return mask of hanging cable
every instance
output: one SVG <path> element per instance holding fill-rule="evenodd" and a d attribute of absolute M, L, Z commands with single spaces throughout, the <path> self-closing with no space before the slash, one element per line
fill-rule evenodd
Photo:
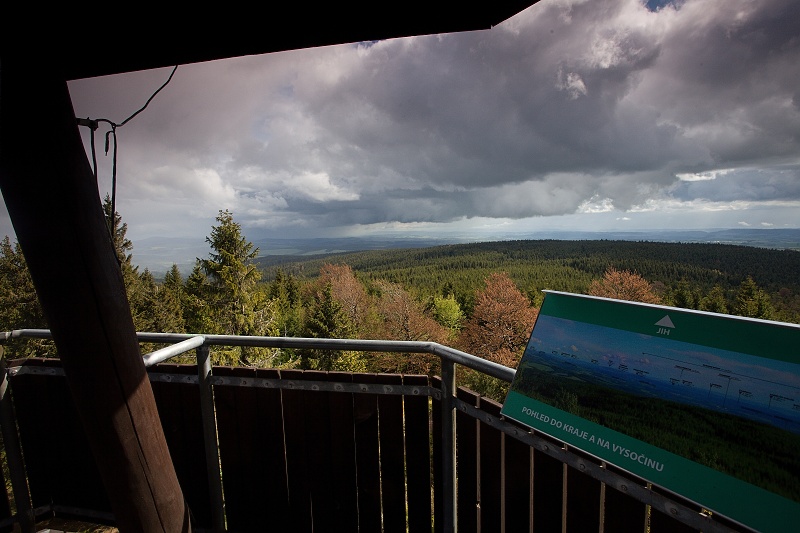
<path fill-rule="evenodd" d="M 113 140 L 112 171 L 111 212 L 111 218 L 109 221 L 109 230 L 113 243 L 115 238 L 114 231 L 114 227 L 116 215 L 116 196 L 117 174 L 116 166 L 117 158 L 117 146 L 116 129 L 123 126 L 147 108 L 156 95 L 170 83 L 179 65 L 175 65 L 167 80 L 149 97 L 143 106 L 119 124 L 107 119 L 77 119 L 78 125 L 89 127 L 91 131 L 90 140 L 93 173 L 95 181 L 97 181 L 98 175 L 94 135 L 99 123 L 102 122 L 109 124 L 110 128 L 105 135 L 105 154 L 107 157 L 110 146 L 110 140 Z"/>
<path fill-rule="evenodd" d="M 117 153 L 116 125 L 112 125 L 111 129 L 106 133 L 105 140 L 105 155 L 108 156 L 109 144 L 109 136 L 113 137 L 114 146 L 113 144 L 112 167 L 112 185 L 111 208 L 111 216 L 112 218 L 111 223 L 112 233 L 116 215 L 116 191 L 117 173 L 116 169 Z"/>
<path fill-rule="evenodd" d="M 173 69 L 169 77 L 150 97 L 142 107 L 126 119 L 121 123 L 119 125 L 120 127 L 123 126 L 132 119 L 144 110 L 160 91 L 169 84 L 178 66 L 176 65 Z"/>

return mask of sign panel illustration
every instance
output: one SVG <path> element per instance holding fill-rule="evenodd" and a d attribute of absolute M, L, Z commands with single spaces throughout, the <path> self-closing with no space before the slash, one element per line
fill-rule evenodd
<path fill-rule="evenodd" d="M 759 531 L 791 531 L 795 517 L 800 515 L 800 391 L 800 325 L 781 323 L 550 291 L 546 291 L 544 302 L 501 413 L 674 492 L 706 508 Z"/>

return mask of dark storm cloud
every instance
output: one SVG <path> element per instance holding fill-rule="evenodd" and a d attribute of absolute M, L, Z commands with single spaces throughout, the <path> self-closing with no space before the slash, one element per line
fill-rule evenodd
<path fill-rule="evenodd" d="M 687 168 L 704 169 L 774 157 L 790 157 L 797 153 L 798 114 L 784 109 L 797 90 L 789 81 L 799 79 L 796 27 L 786 23 L 798 8 L 783 2 L 690 2 L 678 11 L 669 6 L 654 14 L 626 2 L 542 2 L 495 31 L 384 42 L 364 50 L 360 66 L 308 98 L 308 114 L 315 116 L 322 133 L 316 141 L 321 150 L 336 138 L 365 180 L 379 181 L 387 169 L 424 189 L 424 184 L 482 190 L 490 197 L 499 193 L 495 188 L 531 181 L 557 183 L 544 178 L 555 173 L 581 173 L 589 183 L 577 188 L 590 196 L 569 200 L 548 211 L 532 200 L 528 209 L 514 210 L 514 217 L 571 212 L 589 197 L 616 189 L 626 191 L 610 199 L 624 209 L 646 198 L 631 191 L 651 192 L 649 185 L 665 187 L 674 182 L 676 172 Z M 498 216 L 488 203 L 465 203 L 461 215 Z M 629 176 L 628 184 L 620 186 L 622 174 Z"/>
<path fill-rule="evenodd" d="M 681 126 L 687 137 L 705 146 L 715 165 L 723 166 L 730 162 L 738 163 L 762 160 L 772 157 L 795 157 L 800 137 L 800 110 L 796 103 L 797 81 L 800 75 L 800 2 L 765 0 L 756 2 L 736 2 L 715 5 L 711 2 L 687 2 L 680 12 L 680 24 L 674 24 L 663 43 L 661 56 L 654 72 L 643 81 L 640 92 L 657 104 L 664 118 Z"/>
<path fill-rule="evenodd" d="M 489 32 L 439 36 L 380 43 L 366 51 L 362 66 L 326 90 L 319 100 L 311 100 L 309 110 L 325 130 L 406 175 L 434 184 L 484 187 L 535 179 L 552 172 L 618 169 L 636 170 L 658 166 L 676 156 L 676 129 L 670 125 L 658 125 L 655 111 L 620 107 L 620 102 L 637 81 L 637 74 L 653 66 L 660 49 L 643 32 L 600 28 L 586 33 L 599 20 L 594 1 L 571 9 L 569 25 L 563 22 L 564 7 L 546 1 L 522 15 L 512 25 Z"/>
<path fill-rule="evenodd" d="M 174 79 L 143 114 L 120 130 L 120 209 L 132 232 L 205 234 L 218 209 L 230 208 L 246 227 L 323 229 L 380 223 L 451 222 L 473 217 L 518 218 L 632 209 L 642 212 L 687 201 L 693 210 L 702 209 L 698 201 L 723 202 L 797 199 L 800 140 L 800 2 L 789 0 L 689 0 L 677 2 L 626 0 L 545 0 L 489 31 L 429 36 L 283 53 L 179 67 Z M 122 120 L 141 105 L 170 72 L 161 70 L 70 84 L 77 115 Z M 713 180 L 695 181 L 706 173 L 728 169 Z M 101 157 L 102 177 L 110 174 L 109 160 Z M 100 191 L 108 190 L 108 177 L 103 177 Z"/>

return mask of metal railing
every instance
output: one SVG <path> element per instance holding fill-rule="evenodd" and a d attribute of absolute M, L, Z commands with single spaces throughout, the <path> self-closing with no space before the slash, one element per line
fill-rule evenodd
<path fill-rule="evenodd" d="M 434 342 L 396 341 L 184 334 L 137 332 L 138 342 L 170 345 L 142 356 L 147 368 L 195 349 L 198 375 L 181 375 L 181 382 L 199 385 L 205 454 L 213 530 L 223 532 L 226 527 L 217 427 L 213 391 L 213 385 L 230 385 L 282 389 L 300 388 L 322 391 L 383 394 L 427 395 L 441 402 L 441 456 L 442 502 L 442 532 L 457 532 L 456 411 L 465 414 L 594 479 L 699 531 L 742 531 L 738 527 L 733 530 L 723 517 L 721 522 L 690 502 L 682 501 L 680 496 L 653 489 L 646 481 L 632 482 L 631 476 L 615 472 L 601 461 L 568 450 L 566 446 L 476 407 L 457 398 L 455 371 L 456 363 L 509 383 L 514 379 L 515 370 Z M 211 346 L 336 350 L 375 352 L 430 354 L 439 357 L 441 362 L 441 388 L 398 385 L 387 386 L 331 381 L 304 381 L 300 384 L 290 380 L 259 378 L 237 380 L 213 375 L 209 352 Z M 52 374 L 64 370 L 52 368 L 17 367 L 6 370 L 3 365 L 1 397 L 3 406 L 0 410 L 5 445 L 17 510 L 16 519 L 24 532 L 33 530 L 34 514 L 24 481 L 24 467 L 13 419 L 5 392 L 8 377 L 23 373 L 46 372 Z M 23 329 L 0 333 L 0 341 L 22 338 L 51 339 L 49 330 Z M 151 374 L 151 380 L 159 378 Z"/>

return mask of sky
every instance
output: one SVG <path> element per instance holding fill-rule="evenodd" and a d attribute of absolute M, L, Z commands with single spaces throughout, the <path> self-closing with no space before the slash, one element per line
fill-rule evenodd
<path fill-rule="evenodd" d="M 618 230 L 800 227 L 800 1 L 786 0 L 544 0 L 489 30 L 424 36 L 292 51 L 181 66 L 144 111 L 117 130 L 117 206 L 133 243 L 149 237 L 175 237 L 205 240 L 220 210 L 230 210 L 248 238 L 467 234 L 477 241 L 492 233 L 555 230 Z M 170 68 L 68 82 L 76 117 L 121 122 L 138 110 L 169 77 Z M 111 192 L 111 156 L 103 155 L 103 126 L 97 131 L 100 197 Z M 13 236 L 7 213 L 1 212 L 0 231 Z M 89 130 L 80 128 L 88 151 Z"/>

